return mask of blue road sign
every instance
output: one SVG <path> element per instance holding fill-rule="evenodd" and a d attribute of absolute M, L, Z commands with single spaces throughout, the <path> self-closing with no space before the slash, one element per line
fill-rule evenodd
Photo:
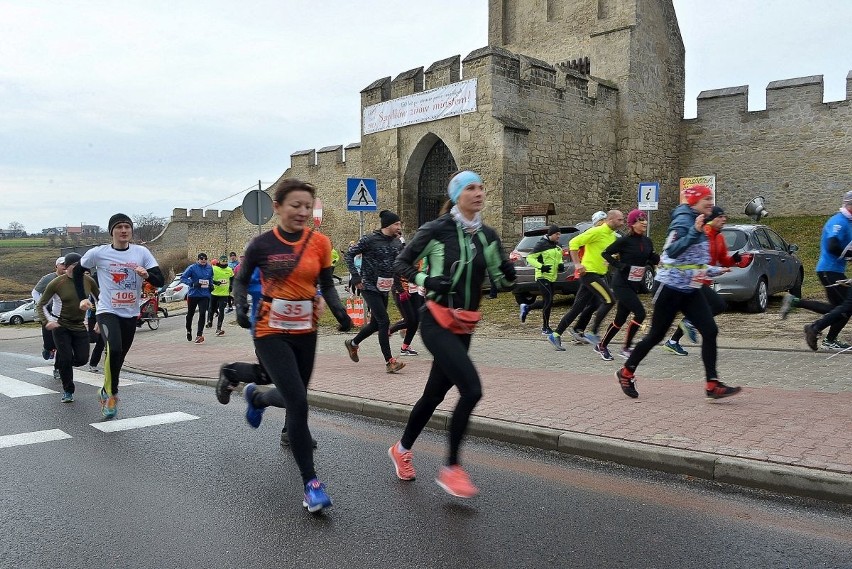
<path fill-rule="evenodd" d="M 377 198 L 377 183 L 376 179 L 360 178 L 347 178 L 347 191 L 346 195 L 348 211 L 378 211 Z"/>

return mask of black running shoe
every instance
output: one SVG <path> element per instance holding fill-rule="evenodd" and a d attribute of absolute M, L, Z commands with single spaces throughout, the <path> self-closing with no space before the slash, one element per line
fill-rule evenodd
<path fill-rule="evenodd" d="M 808 346 L 813 352 L 818 350 L 817 341 L 820 334 L 814 329 L 812 325 L 804 325 L 804 331 L 805 339 Z"/>
<path fill-rule="evenodd" d="M 634 398 L 638 398 L 639 394 L 635 387 L 635 376 L 628 377 L 624 375 L 624 368 L 615 371 L 615 375 L 618 380 L 622 390 L 628 397 Z"/>
<path fill-rule="evenodd" d="M 731 387 L 726 385 L 720 381 L 716 381 L 712 382 L 708 382 L 705 390 L 707 398 L 718 399 L 728 397 L 735 395 L 741 392 L 742 388 L 738 386 L 736 387 Z"/>
<path fill-rule="evenodd" d="M 217 400 L 222 404 L 229 404 L 231 393 L 236 387 L 239 384 L 231 379 L 231 375 L 233 371 L 228 364 L 223 364 L 220 368 L 215 392 Z"/>

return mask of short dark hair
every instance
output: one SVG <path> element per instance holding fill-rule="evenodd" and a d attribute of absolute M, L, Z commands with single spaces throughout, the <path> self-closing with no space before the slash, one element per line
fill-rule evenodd
<path fill-rule="evenodd" d="M 315 197 L 316 193 L 314 186 L 307 182 L 293 178 L 283 180 L 281 184 L 275 189 L 273 200 L 276 203 L 281 204 L 290 192 L 299 190 L 306 191 L 311 194 L 312 197 Z"/>

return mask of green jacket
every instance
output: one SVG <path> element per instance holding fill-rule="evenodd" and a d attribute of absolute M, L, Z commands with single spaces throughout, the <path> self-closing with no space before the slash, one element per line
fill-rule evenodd
<path fill-rule="evenodd" d="M 558 272 L 558 266 L 563 263 L 563 251 L 558 242 L 552 242 L 548 237 L 544 236 L 536 244 L 532 251 L 527 257 L 527 264 L 535 268 L 535 280 L 543 279 L 552 282 L 556 280 Z M 549 266 L 549 271 L 542 271 L 542 266 Z"/>

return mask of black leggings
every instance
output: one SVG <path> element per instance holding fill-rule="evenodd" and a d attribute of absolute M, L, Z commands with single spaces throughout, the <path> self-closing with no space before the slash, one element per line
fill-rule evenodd
<path fill-rule="evenodd" d="M 106 346 L 106 353 L 104 367 L 104 389 L 108 395 L 118 395 L 119 375 L 126 356 L 129 351 L 134 339 L 136 330 L 138 317 L 120 317 L 111 313 L 98 313 L 96 317 Z"/>
<path fill-rule="evenodd" d="M 314 464 L 312 440 L 308 425 L 308 412 L 307 389 L 313 371 L 317 340 L 316 332 L 304 334 L 275 334 L 254 339 L 255 349 L 261 365 L 275 385 L 274 389 L 256 395 L 253 404 L 259 407 L 275 406 L 286 409 L 285 425 L 287 429 L 292 453 L 299 468 L 304 484 L 317 477 Z"/>
<path fill-rule="evenodd" d="M 93 367 L 99 363 L 104 349 L 104 343 L 103 336 L 94 332 L 96 320 L 96 316 L 90 316 L 87 321 L 87 325 L 89 337 L 89 343 L 94 343 L 94 347 L 91 350 L 91 356 L 89 360 L 89 365 Z"/>
<path fill-rule="evenodd" d="M 449 433 L 449 453 L 447 459 L 447 465 L 459 464 L 459 448 L 467 428 L 470 416 L 477 403 L 482 398 L 482 388 L 478 373 L 468 354 L 472 336 L 468 334 L 456 335 L 438 325 L 428 310 L 424 309 L 421 312 L 421 336 L 424 344 L 434 357 L 428 379 L 422 395 L 412 409 L 401 440 L 401 445 L 407 449 L 411 449 L 417 438 L 449 391 L 454 385 L 458 388 L 460 397 L 452 415 Z"/>
<path fill-rule="evenodd" d="M 702 336 L 702 359 L 705 369 L 706 380 L 719 378 L 716 368 L 717 358 L 717 341 L 718 329 L 705 298 L 697 289 L 688 293 L 661 284 L 655 303 L 650 330 L 635 348 L 625 364 L 625 368 L 633 372 L 652 349 L 663 339 L 679 311 L 692 322 Z"/>
<path fill-rule="evenodd" d="M 196 308 L 197 307 L 199 312 L 199 316 L 196 336 L 202 336 L 208 308 L 210 301 L 210 297 L 187 297 L 187 305 L 188 309 L 186 319 L 186 330 L 191 333 L 193 320 Z"/>
<path fill-rule="evenodd" d="M 64 391 L 74 393 L 75 389 L 73 378 L 73 367 L 83 365 L 88 361 L 89 353 L 89 338 L 87 330 L 72 330 L 62 327 L 51 330 L 56 348 L 56 366 L 60 373 Z"/>
<path fill-rule="evenodd" d="M 796 302 L 796 306 L 815 312 L 826 315 L 837 307 L 842 305 L 847 297 L 847 287 L 843 286 L 830 286 L 840 280 L 844 280 L 847 276 L 843 273 L 821 271 L 816 273 L 821 283 L 825 288 L 825 293 L 830 303 L 826 303 L 812 300 L 800 299 Z M 849 317 L 843 318 L 842 313 L 836 317 L 832 317 L 831 321 L 822 328 L 829 325 L 829 331 L 826 338 L 830 340 L 835 340 L 848 321 Z"/>
<path fill-rule="evenodd" d="M 829 326 L 828 339 L 835 340 L 852 315 L 852 288 L 844 286 L 837 286 L 826 288 L 826 292 L 833 304 L 835 300 L 841 300 L 835 307 L 812 325 L 819 332 Z M 821 281 L 825 284 L 822 275 L 826 273 L 819 273 Z M 839 273 L 832 273 L 831 274 L 836 275 Z"/>
<path fill-rule="evenodd" d="M 228 296 L 223 296 L 211 295 L 211 305 L 207 317 L 207 323 L 212 325 L 213 318 L 217 315 L 217 323 L 216 330 L 221 330 L 223 324 L 225 311 L 228 300 Z"/>
<path fill-rule="evenodd" d="M 537 299 L 533 304 L 529 306 L 529 310 L 542 309 L 542 329 L 550 329 L 550 317 L 553 301 L 553 282 L 545 279 L 537 279 L 537 284 L 541 293 L 541 298 Z"/>
<path fill-rule="evenodd" d="M 705 300 L 710 308 L 711 312 L 714 317 L 722 313 L 727 309 L 727 305 L 723 298 L 718 293 L 711 289 L 709 285 L 704 285 L 699 289 Z M 682 328 L 678 326 L 673 334 L 671 338 L 672 342 L 678 343 L 684 334 Z"/>
<path fill-rule="evenodd" d="M 359 344 L 365 339 L 374 333 L 378 332 L 378 338 L 381 350 L 386 362 L 392 359 L 392 355 L 388 335 L 390 323 L 387 310 L 388 300 L 388 293 L 372 291 L 365 289 L 361 291 L 364 301 L 367 305 L 370 311 L 371 315 L 369 323 L 360 330 L 353 340 L 354 344 Z"/>
<path fill-rule="evenodd" d="M 406 346 L 410 345 L 419 326 L 419 310 L 423 303 L 423 297 L 416 293 L 410 293 L 407 301 L 400 301 L 398 295 L 394 294 L 394 300 L 404 320 L 391 325 L 388 331 L 389 336 L 401 329 L 405 329 L 406 333 L 403 342 Z"/>
<path fill-rule="evenodd" d="M 617 285 L 613 287 L 613 292 L 618 302 L 615 316 L 613 322 L 608 328 L 601 342 L 602 346 L 607 346 L 627 321 L 629 315 L 634 313 L 634 318 L 631 322 L 626 335 L 624 344 L 625 348 L 630 348 L 634 335 L 643 322 L 646 316 L 646 311 L 637 293 L 633 287 L 629 285 Z"/>
<path fill-rule="evenodd" d="M 607 283 L 604 275 L 593 273 L 586 273 L 581 276 L 581 285 L 571 308 L 560 321 L 556 331 L 560 336 L 573 321 L 578 316 L 586 309 L 589 304 L 596 301 L 600 303 L 595 311 L 595 321 L 590 332 L 597 334 L 601 322 L 611 309 L 614 301 L 614 294 Z"/>

